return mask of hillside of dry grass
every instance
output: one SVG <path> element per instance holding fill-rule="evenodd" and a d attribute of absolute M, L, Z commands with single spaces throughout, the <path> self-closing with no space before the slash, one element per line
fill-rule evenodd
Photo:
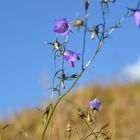
<path fill-rule="evenodd" d="M 98 85 L 82 88 L 68 95 L 59 105 L 54 115 L 53 122 L 53 131 L 51 135 L 50 130 L 47 134 L 46 140 L 69 140 L 67 139 L 74 140 L 78 140 L 77 130 L 81 138 L 86 132 L 86 129 L 83 127 L 81 127 L 82 123 L 77 114 L 77 107 L 83 108 L 83 111 L 87 109 L 89 105 L 89 101 L 96 97 L 102 102 L 102 107 L 101 105 L 100 111 L 97 115 L 97 122 L 98 126 L 107 122 L 111 122 L 107 130 L 112 136 L 112 140 L 140 140 L 140 86 L 139 82 L 134 84 L 130 84 L 120 85 L 114 84 L 107 86 Z M 42 128 L 43 130 L 42 117 L 42 112 L 36 109 L 32 110 L 25 110 L 20 113 L 15 115 L 10 121 L 1 123 L 1 128 L 5 124 L 9 124 L 9 126 L 1 130 L 1 134 L 2 140 L 39 140 L 41 136 Z M 66 129 L 66 124 L 71 121 L 72 123 L 72 127 L 73 129 L 71 138 L 69 138 Z"/>

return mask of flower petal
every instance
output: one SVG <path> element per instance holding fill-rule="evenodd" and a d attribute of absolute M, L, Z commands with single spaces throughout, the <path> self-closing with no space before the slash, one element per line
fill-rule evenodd
<path fill-rule="evenodd" d="M 136 10 L 134 14 L 135 21 L 137 26 L 140 27 L 140 10 Z"/>
<path fill-rule="evenodd" d="M 98 111 L 100 106 L 101 106 L 101 102 L 96 98 L 90 102 L 90 108 Z"/>
<path fill-rule="evenodd" d="M 68 34 L 71 29 L 71 27 L 66 18 L 62 19 L 56 19 L 55 21 L 54 32 L 59 33 L 64 36 L 64 35 Z"/>
<path fill-rule="evenodd" d="M 68 24 L 68 29 L 63 33 L 59 33 L 63 36 L 64 36 L 68 34 L 71 30 L 71 26 L 72 25 Z"/>
<path fill-rule="evenodd" d="M 74 62 L 80 60 L 79 54 L 75 53 L 75 52 L 68 50 L 64 52 L 64 56 L 69 60 Z"/>
<path fill-rule="evenodd" d="M 72 61 L 68 61 L 69 65 L 72 67 L 74 67 L 74 62 Z"/>

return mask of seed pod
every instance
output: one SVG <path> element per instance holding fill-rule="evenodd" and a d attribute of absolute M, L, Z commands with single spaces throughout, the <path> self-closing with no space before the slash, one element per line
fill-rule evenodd
<path fill-rule="evenodd" d="M 61 44 L 57 41 L 55 42 L 54 43 L 54 48 L 58 50 L 60 45 Z"/>
<path fill-rule="evenodd" d="M 73 78 L 77 78 L 79 76 L 77 74 L 73 74 L 69 77 Z"/>
<path fill-rule="evenodd" d="M 61 81 L 61 85 L 63 89 L 65 89 L 64 80 L 63 78 Z"/>
<path fill-rule="evenodd" d="M 68 122 L 66 129 L 66 130 L 69 134 L 69 137 L 71 137 L 72 128 L 71 127 L 70 123 Z"/>
<path fill-rule="evenodd" d="M 61 45 L 57 40 L 53 43 L 48 43 L 48 44 L 53 46 L 55 48 L 53 49 L 59 50 L 59 48 Z"/>
<path fill-rule="evenodd" d="M 80 118 L 84 118 L 85 116 L 84 112 L 80 109 L 82 108 L 78 108 L 78 114 Z"/>
<path fill-rule="evenodd" d="M 87 116 L 87 120 L 91 125 L 92 123 L 92 118 L 90 113 L 88 113 Z"/>
<path fill-rule="evenodd" d="M 98 34 L 99 30 L 98 26 L 95 26 L 92 30 L 91 39 L 93 40 L 97 34 Z"/>
<path fill-rule="evenodd" d="M 88 0 L 84 0 L 84 4 L 85 10 L 88 10 L 89 6 L 89 1 Z"/>
<path fill-rule="evenodd" d="M 48 114 L 50 110 L 50 107 L 46 107 L 45 113 Z"/>
<path fill-rule="evenodd" d="M 68 122 L 66 131 L 69 132 L 71 132 L 71 126 L 69 122 Z"/>
<path fill-rule="evenodd" d="M 9 124 L 5 124 L 7 125 L 3 125 L 1 129 L 3 130 L 7 128 L 8 126 L 9 128 Z"/>
<path fill-rule="evenodd" d="M 79 27 L 83 25 L 83 20 L 79 19 L 76 20 L 74 25 Z"/>
<path fill-rule="evenodd" d="M 65 81 L 66 80 L 66 76 L 63 72 L 61 79 L 61 84 L 62 88 L 66 89 L 65 88 L 64 80 Z"/>

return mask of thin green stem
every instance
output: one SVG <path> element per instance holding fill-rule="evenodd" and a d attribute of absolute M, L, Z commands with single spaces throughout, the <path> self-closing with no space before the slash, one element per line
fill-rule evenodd
<path fill-rule="evenodd" d="M 84 57 L 86 44 L 86 40 L 87 28 L 87 21 L 88 21 L 86 17 L 85 21 L 84 30 L 83 43 L 82 57 L 82 70 L 84 66 Z M 85 10 L 85 17 L 87 14 L 87 10 Z"/>
<path fill-rule="evenodd" d="M 106 36 L 104 37 L 106 38 L 110 36 L 119 26 L 120 28 L 120 26 L 125 20 L 129 15 L 129 11 L 127 11 L 125 15 L 120 19 L 120 21 L 113 26 L 111 28 L 108 32 Z"/>
<path fill-rule="evenodd" d="M 104 40 L 100 40 L 100 41 L 96 50 L 93 56 L 87 63 L 84 68 L 85 69 L 90 65 L 95 58 L 99 52 L 102 46 Z"/>
<path fill-rule="evenodd" d="M 54 73 L 55 73 L 53 78 L 52 85 L 52 93 L 50 103 L 49 105 L 53 103 L 52 102 L 54 95 L 54 85 L 56 74 L 57 67 L 56 66 L 56 54 L 54 54 Z"/>

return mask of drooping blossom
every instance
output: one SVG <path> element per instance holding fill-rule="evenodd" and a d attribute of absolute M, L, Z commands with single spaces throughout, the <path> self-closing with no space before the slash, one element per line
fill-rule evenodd
<path fill-rule="evenodd" d="M 71 28 L 71 27 L 66 18 L 62 18 L 64 19 L 56 19 L 55 21 L 54 32 L 59 33 L 63 36 L 64 36 L 70 32 Z"/>
<path fill-rule="evenodd" d="M 140 27 L 140 9 L 136 10 L 135 9 L 134 15 L 135 21 L 137 26 Z"/>
<path fill-rule="evenodd" d="M 79 59 L 80 61 L 80 57 L 78 53 L 68 50 L 67 50 L 62 54 L 64 55 L 64 59 L 68 62 L 71 67 L 74 67 L 74 62 L 78 61 Z"/>
<path fill-rule="evenodd" d="M 101 102 L 96 98 L 91 101 L 90 102 L 90 108 L 94 110 L 97 110 L 98 112 L 100 105 L 101 107 Z"/>

